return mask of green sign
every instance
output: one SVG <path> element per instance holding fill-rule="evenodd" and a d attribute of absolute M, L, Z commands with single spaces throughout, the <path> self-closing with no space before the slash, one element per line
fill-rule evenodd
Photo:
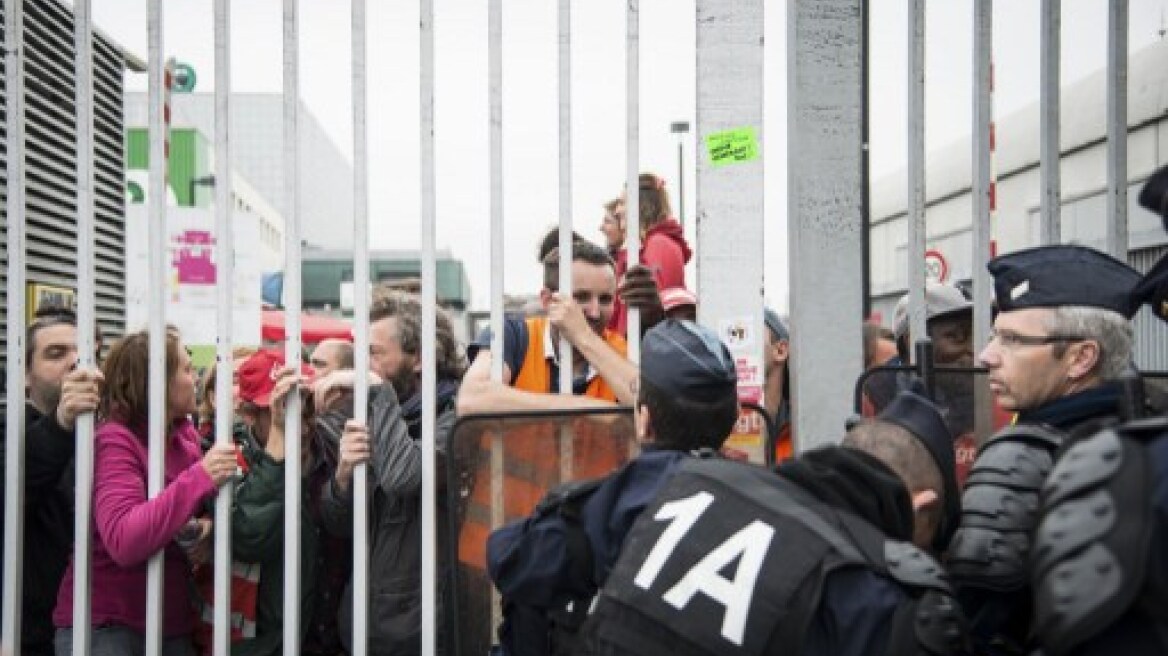
<path fill-rule="evenodd" d="M 706 137 L 705 142 L 711 165 L 717 167 L 731 164 L 754 161 L 759 158 L 759 149 L 754 127 L 743 127 L 709 134 Z"/>

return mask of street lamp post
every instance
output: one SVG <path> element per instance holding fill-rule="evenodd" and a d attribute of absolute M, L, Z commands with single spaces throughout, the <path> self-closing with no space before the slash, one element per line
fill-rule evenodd
<path fill-rule="evenodd" d="M 678 139 L 677 147 L 678 151 L 678 218 L 683 227 L 685 224 L 684 175 L 684 145 L 685 135 L 688 134 L 690 126 L 687 121 L 679 121 L 671 123 L 671 132 L 677 135 Z"/>

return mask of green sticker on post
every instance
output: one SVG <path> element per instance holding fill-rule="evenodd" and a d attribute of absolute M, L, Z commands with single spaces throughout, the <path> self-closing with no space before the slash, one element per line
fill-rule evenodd
<path fill-rule="evenodd" d="M 716 167 L 731 164 L 753 161 L 759 158 L 759 150 L 754 127 L 743 127 L 710 134 L 706 136 L 706 145 L 711 164 Z"/>

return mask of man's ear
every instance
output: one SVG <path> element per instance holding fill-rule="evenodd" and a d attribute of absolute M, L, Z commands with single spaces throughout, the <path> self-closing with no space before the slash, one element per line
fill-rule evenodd
<path fill-rule="evenodd" d="M 540 302 L 542 308 L 546 310 L 549 305 L 551 301 L 553 292 L 544 286 L 539 293 Z"/>
<path fill-rule="evenodd" d="M 772 357 L 776 363 L 785 364 L 789 358 L 789 342 L 786 340 L 777 340 L 772 346 Z"/>
<path fill-rule="evenodd" d="M 1071 362 L 1068 374 L 1072 379 L 1080 379 L 1086 377 L 1097 368 L 1100 357 L 1100 348 L 1098 342 L 1090 340 L 1072 344 L 1068 349 Z"/>

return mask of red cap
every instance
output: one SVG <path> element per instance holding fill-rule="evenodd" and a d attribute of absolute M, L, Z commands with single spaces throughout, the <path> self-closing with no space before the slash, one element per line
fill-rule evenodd
<path fill-rule="evenodd" d="M 682 287 L 672 287 L 662 291 L 660 294 L 663 310 L 668 311 L 680 306 L 689 305 L 697 306 L 697 296 L 692 292 Z"/>
<path fill-rule="evenodd" d="M 267 349 L 258 351 L 247 359 L 240 367 L 238 372 L 239 390 L 240 399 L 261 407 L 268 407 L 271 402 L 271 395 L 275 385 L 277 372 L 285 366 L 285 358 L 283 353 L 277 350 Z M 302 364 L 301 373 L 306 376 L 311 377 L 313 373 L 312 368 Z"/>

